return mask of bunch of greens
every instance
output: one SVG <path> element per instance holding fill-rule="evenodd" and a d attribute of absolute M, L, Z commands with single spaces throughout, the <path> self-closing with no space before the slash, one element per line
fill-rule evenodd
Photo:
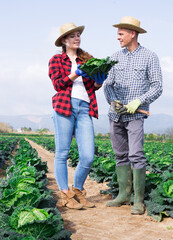
<path fill-rule="evenodd" d="M 163 215 L 169 216 L 173 218 L 173 172 L 171 173 L 168 171 L 166 171 L 162 173 L 161 181 L 160 179 L 159 181 L 160 175 L 159 177 L 156 181 L 156 177 L 155 178 L 156 182 L 157 182 L 157 186 L 154 187 L 156 188 L 151 189 L 151 191 L 149 194 L 149 199 L 145 201 L 145 203 L 147 207 L 147 215 L 151 216 L 158 221 L 161 221 L 163 217 Z"/>
<path fill-rule="evenodd" d="M 40 160 L 42 159 L 38 157 L 38 154 L 36 150 L 32 148 L 29 142 L 25 141 L 25 139 L 21 139 L 19 143 L 19 147 L 15 152 L 15 156 L 14 156 L 10 159 L 9 160 L 11 161 L 12 165 L 16 165 L 18 167 L 24 166 L 23 167 L 33 166 L 35 167 L 37 171 L 45 171 L 45 173 L 48 171 L 47 162 L 44 162 Z"/>
<path fill-rule="evenodd" d="M 7 231 L 8 236 L 9 235 L 14 237 L 12 238 L 8 238 L 11 239 L 30 239 L 45 240 L 70 239 L 70 234 L 69 232 L 64 230 L 62 217 L 61 216 L 56 208 L 52 209 L 51 208 L 47 209 L 40 209 L 27 206 L 25 207 L 21 206 L 17 208 L 16 208 L 12 214 L 13 215 L 9 216 L 5 214 L 0 213 L 0 227 L 1 235 L 5 236 Z"/>
<path fill-rule="evenodd" d="M 48 180 L 46 175 L 47 169 L 47 163 L 41 161 L 41 158 L 38 158 L 38 154 L 35 149 L 32 148 L 27 141 L 21 139 L 19 143 L 19 147 L 16 151 L 16 153 L 9 158 L 11 164 L 6 171 L 7 177 L 6 179 L 0 179 L 0 239 L 5 240 L 69 240 L 71 233 L 63 228 L 63 221 L 60 213 L 56 208 L 56 201 L 51 194 L 53 192 L 47 188 Z"/>
<path fill-rule="evenodd" d="M 85 72 L 86 72 L 88 76 L 92 77 L 99 72 L 101 73 L 108 74 L 108 73 L 112 66 L 118 62 L 119 61 L 114 61 L 110 60 L 110 58 L 108 57 L 106 58 L 99 59 L 97 58 L 93 58 L 91 59 L 86 63 L 80 66 L 80 69 Z"/>
<path fill-rule="evenodd" d="M 7 179 L 2 181 L 0 185 L 0 210 L 4 212 L 10 212 L 18 206 L 24 205 L 23 206 L 29 205 L 35 207 L 37 207 L 44 204 L 47 208 L 50 204 L 55 205 L 54 201 L 53 200 L 53 196 L 50 195 L 51 191 L 46 190 L 47 181 L 43 180 L 39 181 L 37 181 L 35 169 L 35 168 L 31 166 L 27 168 L 29 169 L 24 169 L 20 172 L 17 171 L 15 167 L 14 169 L 13 167 L 14 173 L 11 177 Z"/>

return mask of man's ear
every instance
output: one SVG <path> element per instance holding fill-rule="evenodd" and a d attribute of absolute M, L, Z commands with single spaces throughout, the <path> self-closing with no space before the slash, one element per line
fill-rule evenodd
<path fill-rule="evenodd" d="M 134 30 L 132 30 L 132 38 L 135 38 L 136 37 L 137 39 L 138 33 Z"/>
<path fill-rule="evenodd" d="M 135 38 L 137 34 L 135 30 L 132 30 L 132 38 Z"/>

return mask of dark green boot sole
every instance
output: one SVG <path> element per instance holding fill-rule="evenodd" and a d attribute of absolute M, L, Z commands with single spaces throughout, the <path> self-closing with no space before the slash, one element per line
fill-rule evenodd
<path fill-rule="evenodd" d="M 130 198 L 129 201 L 127 201 L 121 202 L 116 199 L 111 201 L 106 202 L 106 206 L 109 207 L 119 207 L 123 205 L 130 205 Z"/>
<path fill-rule="evenodd" d="M 131 214 L 134 215 L 140 215 L 144 214 L 145 210 L 145 208 L 144 204 L 135 204 L 135 205 L 131 207 Z"/>

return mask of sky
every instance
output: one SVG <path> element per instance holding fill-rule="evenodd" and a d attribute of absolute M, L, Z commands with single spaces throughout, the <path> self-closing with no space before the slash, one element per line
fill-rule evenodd
<path fill-rule="evenodd" d="M 81 48 L 98 58 L 106 58 L 121 49 L 117 36 L 117 29 L 111 25 L 119 23 L 123 16 L 132 16 L 141 21 L 141 27 L 148 31 L 146 34 L 140 34 L 138 40 L 141 45 L 153 51 L 158 55 L 162 69 L 163 79 L 163 95 L 150 105 L 150 114 L 164 114 L 173 115 L 172 107 L 173 101 L 173 33 L 172 29 L 173 23 L 173 0 L 122 0 L 89 0 L 85 1 L 73 0 L 67 0 L 63 1 L 57 0 L 8 0 L 4 1 L 0 0 L 0 99 L 0 115 L 43 115 L 52 113 L 52 97 L 55 93 L 50 79 L 48 76 L 48 63 L 50 58 L 62 50 L 53 44 L 59 35 L 59 28 L 62 24 L 72 22 L 77 26 L 84 25 L 85 29 L 81 36 Z M 99 114 L 107 114 L 109 107 L 104 96 L 103 87 L 96 92 L 99 110 Z"/>

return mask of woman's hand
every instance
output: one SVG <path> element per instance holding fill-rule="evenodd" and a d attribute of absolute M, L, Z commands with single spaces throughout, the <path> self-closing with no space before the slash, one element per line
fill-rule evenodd
<path fill-rule="evenodd" d="M 105 74 L 101 72 L 102 73 L 98 72 L 99 73 L 95 74 L 93 80 L 94 80 L 96 84 L 101 85 L 102 85 L 105 80 L 106 80 L 107 76 L 106 74 L 105 76 Z"/>
<path fill-rule="evenodd" d="M 81 65 L 79 63 L 77 66 L 77 70 L 75 71 L 76 75 L 81 76 L 85 78 L 88 78 L 89 80 L 89 77 L 86 72 L 82 71 L 80 68 Z"/>

